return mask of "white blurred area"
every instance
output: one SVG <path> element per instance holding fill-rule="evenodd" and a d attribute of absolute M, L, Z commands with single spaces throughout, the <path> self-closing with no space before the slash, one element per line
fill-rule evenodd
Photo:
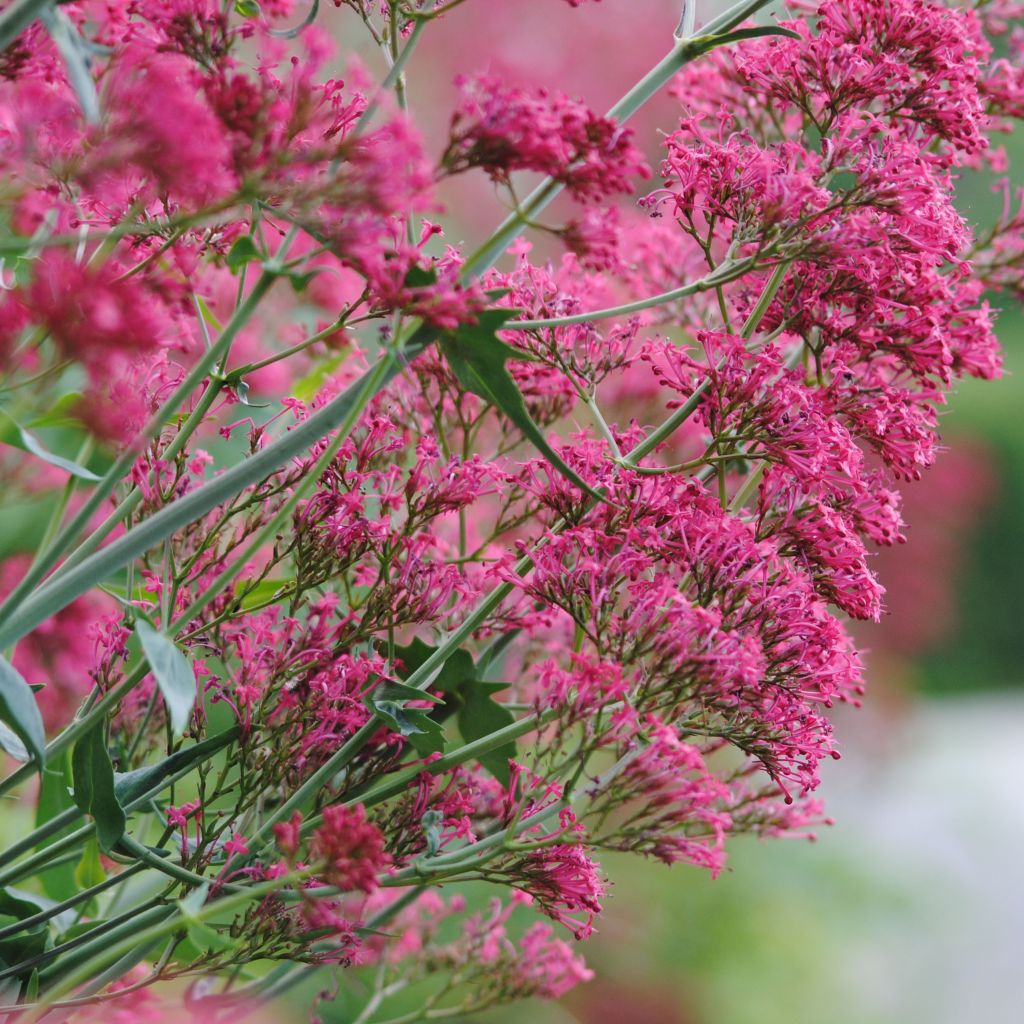
<path fill-rule="evenodd" d="M 862 876 L 868 887 L 856 914 L 858 927 L 851 933 L 840 919 L 829 924 L 828 972 L 841 977 L 852 1003 L 842 1019 L 913 1024 L 1024 1021 L 1024 696 L 988 695 L 916 702 L 879 758 L 861 728 L 846 738 L 844 759 L 823 786 L 837 825 L 823 836 L 816 849 Z"/>
<path fill-rule="evenodd" d="M 543 1024 L 947 1024 L 1013 1024 L 1024 1019 L 1024 694 L 913 700 L 886 715 L 880 707 L 839 716 L 844 758 L 827 768 L 822 793 L 837 824 L 821 831 L 818 842 L 738 840 L 733 844 L 729 871 L 715 882 L 700 872 L 623 857 L 605 860 L 614 883 L 600 931 L 584 950 L 599 979 L 575 991 L 564 1006 L 520 1005 L 486 1016 L 491 1021 Z"/>

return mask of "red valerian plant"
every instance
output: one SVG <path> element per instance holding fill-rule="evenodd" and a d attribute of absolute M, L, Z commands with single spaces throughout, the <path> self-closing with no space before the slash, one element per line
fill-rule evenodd
<path fill-rule="evenodd" d="M 436 1019 L 527 996 L 557 998 L 590 975 L 571 941 L 594 931 L 608 886 L 598 855 L 616 849 L 721 872 L 731 835 L 808 835 L 827 818 L 815 795 L 822 761 L 837 757 L 828 710 L 862 697 L 862 665 L 843 618 L 879 619 L 885 596 L 871 569 L 871 547 L 902 542 L 899 487 L 934 462 L 939 411 L 957 378 L 999 375 L 988 294 L 1024 294 L 1020 212 L 978 231 L 952 205 L 961 169 L 1006 166 L 988 139 L 1024 113 L 1017 3 L 862 0 L 793 3 L 794 21 L 758 27 L 746 23 L 768 0 L 744 0 L 699 28 L 687 2 L 669 54 L 605 116 L 566 94 L 463 74 L 440 153 L 424 142 L 405 106 L 418 40 L 464 0 L 310 3 L 195 0 L 125 4 L 15 0 L 0 11 L 0 163 L 3 171 L 0 426 L 8 559 L 0 568 L 0 743 L 14 761 L 0 792 L 20 795 L 34 817 L 0 854 L 0 1002 L 20 1020 L 152 1018 L 155 983 L 183 978 L 186 1012 L 236 1018 L 317 970 L 375 966 L 359 1021 Z M 471 219 L 440 209 L 437 192 L 458 198 L 462 175 L 488 180 L 513 211 L 475 251 L 451 244 Z M 625 121 L 663 87 L 680 103 L 653 168 Z M 388 62 L 380 82 L 331 39 L 328 23 L 347 41 L 363 31 Z M 491 882 L 494 904 L 470 905 L 452 882 Z M 525 232 L 569 251 L 536 259 Z M 538 220 L 562 190 L 569 203 L 552 226 Z M 546 176 L 524 196 L 523 173 Z"/>

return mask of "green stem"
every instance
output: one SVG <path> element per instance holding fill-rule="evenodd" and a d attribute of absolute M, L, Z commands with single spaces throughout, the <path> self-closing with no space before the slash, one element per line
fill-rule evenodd
<path fill-rule="evenodd" d="M 704 291 L 714 289 L 739 277 L 755 267 L 755 260 L 749 259 L 735 262 L 723 262 L 714 272 L 695 282 L 648 298 L 617 306 L 565 317 L 534 320 L 510 320 L 502 325 L 502 330 L 516 330 L 523 331 L 568 326 L 635 313 Z"/>
<path fill-rule="evenodd" d="M 47 580 L 47 584 L 52 583 L 98 548 L 101 542 L 134 511 L 142 499 L 142 492 L 137 488 L 133 488 L 102 523 L 91 531 L 78 547 L 74 549 Z M 221 392 L 224 385 L 220 379 L 211 378 L 192 411 L 176 435 L 161 453 L 161 458 L 168 462 L 173 461 L 205 420 L 207 414 Z"/>
<path fill-rule="evenodd" d="M 141 928 L 133 929 L 134 933 L 112 942 L 108 936 L 104 948 L 88 959 L 53 986 L 25 1018 L 25 1024 L 37 1023 L 52 1004 L 91 978 L 98 968 L 109 966 L 138 947 L 148 946 L 182 929 L 192 922 L 201 923 L 240 909 L 249 903 L 302 880 L 310 874 L 308 870 L 294 872 L 232 893 L 207 904 L 187 917 L 180 909 L 171 911 L 170 916 Z"/>
<path fill-rule="evenodd" d="M 15 0 L 0 15 L 0 49 L 5 49 L 51 5 L 54 0 Z"/>
<path fill-rule="evenodd" d="M 360 118 L 353 137 L 358 137 L 365 129 L 380 106 L 380 97 L 393 88 L 398 84 L 408 62 L 417 47 L 424 29 L 429 19 L 417 19 L 410 35 L 401 51 L 397 55 L 375 96 L 367 106 Z"/>
<path fill-rule="evenodd" d="M 174 753 L 163 762 L 154 766 L 147 778 L 153 778 L 154 782 L 147 790 L 124 803 L 125 812 L 131 812 L 146 805 L 158 794 L 238 738 L 239 727 L 233 727 L 189 748 Z M 11 869 L 0 873 L 0 886 L 31 873 L 38 867 L 46 864 L 54 857 L 88 838 L 94 830 L 90 823 L 52 844 L 33 857 Z M 0 857 L 0 865 L 8 864 L 24 853 L 43 842 L 56 832 L 83 816 L 83 812 L 76 807 L 67 809 L 55 818 L 41 826 L 6 850 Z M 64 750 L 71 740 L 67 739 L 59 749 Z M 64 733 L 54 743 L 63 738 Z"/>
<path fill-rule="evenodd" d="M 706 52 L 706 38 L 727 32 L 740 24 L 754 13 L 768 4 L 772 0 L 741 0 L 706 25 L 701 38 L 677 40 L 674 48 L 608 111 L 608 117 L 623 122 L 631 117 L 686 65 Z M 540 184 L 524 201 L 521 208 L 505 219 L 486 242 L 467 259 L 462 271 L 463 277 L 468 279 L 477 277 L 494 265 L 511 243 L 560 193 L 564 187 L 560 182 L 549 179 Z"/>
<path fill-rule="evenodd" d="M 302 341 L 276 354 L 254 363 L 247 364 L 231 371 L 228 375 L 230 379 L 236 379 L 289 358 L 307 349 L 318 342 L 332 336 L 344 327 L 344 320 L 338 319 L 325 328 L 306 338 Z"/>
<path fill-rule="evenodd" d="M 229 349 L 236 335 L 248 321 L 275 279 L 275 274 L 265 271 L 213 346 L 205 352 L 171 396 L 151 418 L 134 444 L 122 452 L 99 482 L 74 518 L 0 606 L 0 627 L 18 618 L 21 602 L 43 579 L 60 556 L 68 549 L 134 464 L 141 446 L 156 435 L 169 417 L 175 413 Z M 30 606 L 37 594 L 24 603 Z M 19 639 L 23 632 L 8 642 Z M 9 644 L 0 642 L 0 649 Z"/>
<path fill-rule="evenodd" d="M 311 447 L 342 424 L 354 422 L 353 413 L 365 402 L 368 382 L 374 381 L 378 391 L 398 374 L 409 359 L 413 358 L 434 341 L 434 331 L 424 330 L 413 337 L 398 357 L 390 352 L 345 391 L 272 444 L 193 491 L 171 502 L 106 547 L 93 554 L 59 578 L 46 584 L 24 602 L 0 628 L 0 649 L 17 640 L 99 582 L 163 541 L 167 537 L 198 519 L 251 485 L 265 479 L 284 464 L 307 453 Z"/>
<path fill-rule="evenodd" d="M 0 929 L 0 940 L 45 922 L 119 884 L 128 876 L 135 874 L 145 869 L 146 864 L 138 863 L 130 866 L 119 874 L 108 877 L 104 881 L 76 893 L 67 899 L 36 914 Z"/>

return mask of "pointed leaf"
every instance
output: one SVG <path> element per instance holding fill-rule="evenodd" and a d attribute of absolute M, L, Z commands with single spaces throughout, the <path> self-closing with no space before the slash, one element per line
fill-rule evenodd
<path fill-rule="evenodd" d="M 234 393 L 238 399 L 242 404 L 252 408 L 268 408 L 271 403 L 257 403 L 250 401 L 249 397 L 250 391 L 250 387 L 248 383 L 242 379 L 238 379 L 233 386 Z"/>
<path fill-rule="evenodd" d="M 183 769 L 198 764 L 212 756 L 238 738 L 240 729 L 234 726 L 194 746 L 178 750 L 157 764 L 143 767 L 127 773 L 115 773 L 115 794 L 122 806 L 127 807 L 160 786 L 164 781 Z"/>
<path fill-rule="evenodd" d="M 302 401 L 307 403 L 313 399 L 327 381 L 342 365 L 350 357 L 346 351 L 338 355 L 327 358 L 320 362 L 307 374 L 297 380 L 291 387 L 291 394 Z"/>
<path fill-rule="evenodd" d="M 194 672 L 187 659 L 171 640 L 140 618 L 136 625 L 136 632 L 166 705 L 173 735 L 179 738 L 188 726 L 191 718 L 197 690 Z"/>
<path fill-rule="evenodd" d="M 55 761 L 51 760 L 41 774 L 35 822 L 37 828 L 45 824 L 75 806 L 70 793 L 70 760 L 68 752 L 64 752 Z M 58 901 L 66 900 L 77 891 L 74 862 L 59 862 L 40 869 L 35 876 L 48 896 Z M 72 832 L 77 823 L 73 823 L 48 837 L 39 845 L 43 848 L 53 844 Z"/>
<path fill-rule="evenodd" d="M 96 837 L 92 836 L 86 842 L 81 857 L 74 868 L 73 874 L 74 880 L 79 890 L 91 888 L 102 883 L 107 877 L 100 859 L 100 851 Z"/>
<path fill-rule="evenodd" d="M 421 823 L 427 843 L 426 856 L 435 856 L 441 851 L 441 828 L 444 818 L 443 812 L 436 810 L 429 810 L 421 817 Z"/>
<path fill-rule="evenodd" d="M 466 743 L 481 739 L 515 722 L 515 717 L 507 708 L 491 699 L 486 687 L 493 684 L 483 684 L 472 687 L 465 696 L 465 702 L 459 713 L 458 720 L 459 730 Z M 509 785 L 510 777 L 509 760 L 516 758 L 516 745 L 514 740 L 479 756 L 480 764 L 505 786 Z"/>
<path fill-rule="evenodd" d="M 10 445 L 27 452 L 46 462 L 63 470 L 76 477 L 93 482 L 97 481 L 101 478 L 74 461 L 52 453 L 32 434 L 11 418 L 7 413 L 0 411 L 0 428 L 3 434 L 3 440 Z"/>
<path fill-rule="evenodd" d="M 797 39 L 801 38 L 798 33 L 790 29 L 772 25 L 739 29 L 725 34 L 695 38 L 689 41 L 701 55 L 719 47 L 729 45 L 749 39 L 772 36 L 783 36 Z"/>
<path fill-rule="evenodd" d="M 240 268 L 249 262 L 257 261 L 263 258 L 257 247 L 254 239 L 247 234 L 238 238 L 232 245 L 226 257 L 226 263 L 232 274 L 237 274 Z"/>
<path fill-rule="evenodd" d="M 441 731 L 440 725 L 429 717 L 429 712 L 425 709 L 408 708 L 400 702 L 389 700 L 373 701 L 374 709 L 393 729 L 404 737 L 409 737 L 415 735 L 440 735 Z"/>
<path fill-rule="evenodd" d="M 27 425 L 31 428 L 81 426 L 81 421 L 75 412 L 82 400 L 82 395 L 78 392 L 69 392 L 60 396 L 48 411 L 32 418 Z"/>
<path fill-rule="evenodd" d="M 45 761 L 45 732 L 40 712 L 32 690 L 17 670 L 5 659 L 0 656 L 0 718 L 16 735 L 41 770 Z"/>
<path fill-rule="evenodd" d="M 502 342 L 495 333 L 511 315 L 510 310 L 491 310 L 481 313 L 476 324 L 462 326 L 455 332 L 442 337 L 440 344 L 452 370 L 463 387 L 492 404 L 506 415 L 557 470 L 579 488 L 597 500 L 606 501 L 604 497 L 588 485 L 554 450 L 530 415 L 520 390 L 505 365 L 509 359 L 528 359 L 532 358 Z"/>
<path fill-rule="evenodd" d="M 95 820 L 97 841 L 101 850 L 108 853 L 125 832 L 126 815 L 115 793 L 113 768 L 106 745 L 102 720 L 80 738 L 74 748 L 72 756 L 72 771 L 75 804 Z"/>
<path fill-rule="evenodd" d="M 32 756 L 16 733 L 2 721 L 0 721 L 0 747 L 12 758 L 22 763 L 30 762 Z"/>
<path fill-rule="evenodd" d="M 47 948 L 49 940 L 49 931 L 45 924 L 40 924 L 27 930 L 23 930 L 0 940 L 0 962 L 3 966 L 18 965 L 23 961 L 39 955 Z M 27 894 L 16 894 L 10 889 L 0 889 L 0 919 L 4 926 L 25 920 L 35 915 L 45 908 L 41 903 L 33 902 L 36 898 L 24 898 Z"/>
<path fill-rule="evenodd" d="M 437 696 L 394 680 L 386 680 L 377 686 L 373 692 L 373 700 L 424 700 L 433 702 L 437 704 L 445 704 L 444 700 Z"/>
<path fill-rule="evenodd" d="M 96 86 L 90 71 L 90 56 L 85 42 L 79 34 L 77 28 L 65 12 L 49 5 L 40 12 L 40 17 L 64 62 L 67 78 L 75 92 L 86 122 L 96 124 L 101 119 Z"/>
<path fill-rule="evenodd" d="M 14 0 L 0 15 L 0 49 L 6 49 L 42 12 L 54 0 Z"/>
<path fill-rule="evenodd" d="M 438 689 L 445 693 L 457 693 L 463 683 L 475 677 L 475 672 L 472 658 L 466 650 L 458 649 L 448 658 L 434 676 L 429 685 Z M 396 645 L 395 650 L 398 659 L 402 664 L 401 676 L 406 679 L 415 672 L 436 652 L 437 648 L 427 644 L 417 637 L 407 646 Z"/>

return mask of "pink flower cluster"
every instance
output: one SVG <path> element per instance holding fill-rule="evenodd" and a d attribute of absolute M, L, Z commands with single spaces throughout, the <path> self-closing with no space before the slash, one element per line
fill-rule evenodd
<path fill-rule="evenodd" d="M 591 974 L 563 937 L 595 932 L 608 884 L 597 857 L 613 849 L 722 872 L 731 835 L 804 835 L 827 820 L 814 792 L 836 749 L 829 712 L 863 698 L 863 666 L 844 619 L 879 620 L 885 595 L 873 571 L 874 548 L 903 542 L 899 491 L 936 460 L 940 411 L 957 379 L 1000 374 L 988 288 L 1024 296 L 1024 216 L 1009 194 L 999 223 L 977 232 L 953 202 L 956 177 L 1001 161 L 987 137 L 1023 114 L 1019 30 L 997 62 L 984 32 L 1008 32 L 1013 2 L 973 10 L 926 0 L 827 0 L 777 34 L 721 46 L 685 67 L 672 86 L 678 117 L 661 139 L 660 182 L 643 196 L 649 160 L 629 127 L 556 90 L 517 85 L 461 64 L 452 107 L 432 124 L 407 91 L 420 36 L 462 3 L 336 2 L 328 17 L 373 41 L 390 67 L 385 90 L 349 52 L 342 61 L 317 4 L 117 4 L 60 4 L 63 51 L 38 22 L 0 57 L 0 168 L 6 176 L 0 339 L 8 490 L 55 516 L 44 551 L 48 608 L 99 548 L 104 592 L 73 600 L 17 643 L 15 665 L 34 683 L 53 731 L 87 693 L 119 772 L 175 772 L 206 741 L 220 744 L 178 789 L 146 797 L 165 815 L 162 838 L 129 813 L 127 830 L 167 854 L 168 913 L 201 895 L 211 909 L 148 980 L 234 969 L 252 960 L 377 967 L 374 1009 L 405 984 L 429 978 L 439 1017 L 525 996 L 558 997 Z M 463 251 L 477 197 L 496 190 L 515 212 L 491 238 Z M 439 898 L 437 888 L 469 880 L 505 889 L 488 911 Z M 548 176 L 542 199 L 563 187 L 575 205 L 543 207 L 518 193 L 525 174 Z M 101 495 L 64 537 L 64 506 L 82 507 L 68 472 Z M 34 571 L 28 550 L 0 566 L 4 593 Z M 169 696 L 168 665 L 177 689 L 197 689 L 182 726 Z M 186 660 L 145 650 L 146 624 Z"/>

